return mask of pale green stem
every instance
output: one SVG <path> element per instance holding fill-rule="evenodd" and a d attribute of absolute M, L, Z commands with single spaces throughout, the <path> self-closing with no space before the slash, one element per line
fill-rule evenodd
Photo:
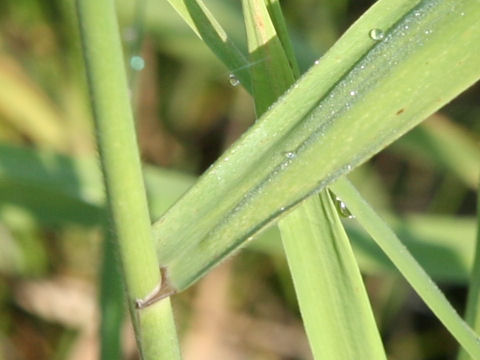
<path fill-rule="evenodd" d="M 161 284 L 160 271 L 152 236 L 151 227 L 133 118 L 130 103 L 123 55 L 113 0 L 77 0 L 77 9 L 95 122 L 98 145 L 108 200 L 112 230 L 119 246 L 119 250 L 127 293 L 127 299 L 136 333 L 138 347 L 143 359 L 176 359 L 180 358 L 174 323 L 169 300 L 158 302 L 141 309 L 135 309 L 135 303 L 153 293 Z"/>

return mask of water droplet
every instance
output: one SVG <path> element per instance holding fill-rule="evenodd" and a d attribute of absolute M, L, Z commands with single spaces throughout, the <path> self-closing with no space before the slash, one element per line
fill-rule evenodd
<path fill-rule="evenodd" d="M 349 211 L 349 210 L 347 206 L 343 200 L 341 200 L 337 195 L 335 198 L 335 204 L 337 208 L 337 210 L 340 215 L 341 216 L 348 219 L 352 219 L 356 217 Z"/>
<path fill-rule="evenodd" d="M 423 32 L 427 35 L 428 35 L 432 33 L 432 30 L 428 29 L 427 29 Z"/>
<path fill-rule="evenodd" d="M 372 40 L 379 41 L 383 39 L 384 38 L 384 34 L 382 30 L 380 29 L 375 28 L 375 29 L 370 30 L 369 35 Z"/>
<path fill-rule="evenodd" d="M 314 61 L 314 65 L 318 65 L 319 64 L 319 60 L 318 59 Z"/>
<path fill-rule="evenodd" d="M 229 83 L 233 86 L 235 87 L 239 85 L 240 83 L 240 82 L 236 76 L 232 73 L 230 74 L 229 75 Z"/>
<path fill-rule="evenodd" d="M 353 96 L 354 96 L 358 93 L 354 90 L 352 90 L 351 92 L 350 90 L 350 95 Z"/>
<path fill-rule="evenodd" d="M 145 62 L 144 60 L 141 56 L 135 55 L 130 58 L 130 65 L 133 70 L 137 71 L 141 71 L 145 66 Z"/>
<path fill-rule="evenodd" d="M 285 152 L 284 154 L 286 158 L 291 159 L 295 158 L 296 156 L 295 152 L 291 151 L 287 151 L 289 152 Z"/>
<path fill-rule="evenodd" d="M 464 16 L 465 14 L 466 13 L 462 12 L 461 11 L 460 16 Z"/>

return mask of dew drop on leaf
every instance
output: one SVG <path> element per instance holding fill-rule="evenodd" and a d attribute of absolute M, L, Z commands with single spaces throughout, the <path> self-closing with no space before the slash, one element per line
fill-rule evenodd
<path fill-rule="evenodd" d="M 234 87 L 239 85 L 240 83 L 240 82 L 236 76 L 232 73 L 230 74 L 229 75 L 229 82 L 233 87 L 234 85 Z"/>
<path fill-rule="evenodd" d="M 384 32 L 380 29 L 375 28 L 375 29 L 370 30 L 369 35 L 372 40 L 379 41 L 383 39 L 384 37 Z"/>
<path fill-rule="evenodd" d="M 287 151 L 289 152 L 285 152 L 284 154 L 286 158 L 291 159 L 295 158 L 296 156 L 295 152 L 291 151 Z"/>
<path fill-rule="evenodd" d="M 343 218 L 351 219 L 355 218 L 355 217 L 349 210 L 347 206 L 343 200 L 341 200 L 338 196 L 336 197 L 335 198 L 335 204 L 338 212 L 340 216 L 345 217 Z"/>

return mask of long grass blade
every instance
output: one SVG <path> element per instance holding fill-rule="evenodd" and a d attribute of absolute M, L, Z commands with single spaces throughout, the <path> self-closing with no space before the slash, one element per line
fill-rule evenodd
<path fill-rule="evenodd" d="M 213 16 L 205 5 L 202 0 L 168 0 L 173 7 L 196 34 L 200 38 L 204 41 L 217 56 L 231 71 L 247 90 L 251 90 L 250 80 L 248 74 L 248 69 L 249 65 L 247 59 L 228 36 L 223 28 Z"/>
<path fill-rule="evenodd" d="M 315 196 L 303 202 L 301 206 L 286 217 L 279 224 L 287 258 L 292 274 L 303 320 L 315 359 L 386 359 L 380 337 L 360 273 L 347 236 L 338 217 L 336 208 L 327 192 L 321 192 L 321 201 Z"/>
<path fill-rule="evenodd" d="M 413 257 L 404 245 L 354 188 L 346 179 L 341 179 L 332 186 L 332 190 L 347 204 L 349 209 L 356 217 L 358 221 L 372 237 L 428 306 L 456 339 L 468 352 L 474 358 L 480 358 L 480 338 L 472 330 L 461 318 L 453 308 L 440 290 L 424 270 Z"/>
<path fill-rule="evenodd" d="M 374 359 L 386 359 L 364 286 L 346 234 L 328 192 L 324 189 L 318 197 L 313 197 L 304 201 L 298 208 L 281 221 L 279 227 L 290 270 L 294 280 L 295 288 L 311 349 L 316 358 L 342 359 L 356 357 Z M 298 67 L 292 52 L 288 56 L 283 47 L 291 48 L 281 11 L 277 3 L 271 4 L 270 13 L 264 0 L 244 0 L 243 5 L 250 59 L 253 63 L 265 57 L 264 63 L 250 70 L 255 106 L 258 114 L 262 114 L 293 82 Z M 278 37 L 277 30 L 283 34 L 283 41 Z M 352 293 L 357 294 L 352 299 Z"/>

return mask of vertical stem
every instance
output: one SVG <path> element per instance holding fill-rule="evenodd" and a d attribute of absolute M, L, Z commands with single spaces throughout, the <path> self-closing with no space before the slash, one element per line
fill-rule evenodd
<path fill-rule="evenodd" d="M 77 0 L 77 10 L 92 104 L 94 113 L 97 140 L 107 194 L 111 223 L 114 234 L 118 242 L 129 306 L 136 333 L 138 347 L 143 359 L 175 359 L 180 357 L 173 318 L 169 300 L 158 302 L 137 311 L 134 307 L 136 300 L 143 299 L 160 287 L 161 278 L 152 235 L 149 215 L 128 89 L 122 50 L 113 0 Z"/>

